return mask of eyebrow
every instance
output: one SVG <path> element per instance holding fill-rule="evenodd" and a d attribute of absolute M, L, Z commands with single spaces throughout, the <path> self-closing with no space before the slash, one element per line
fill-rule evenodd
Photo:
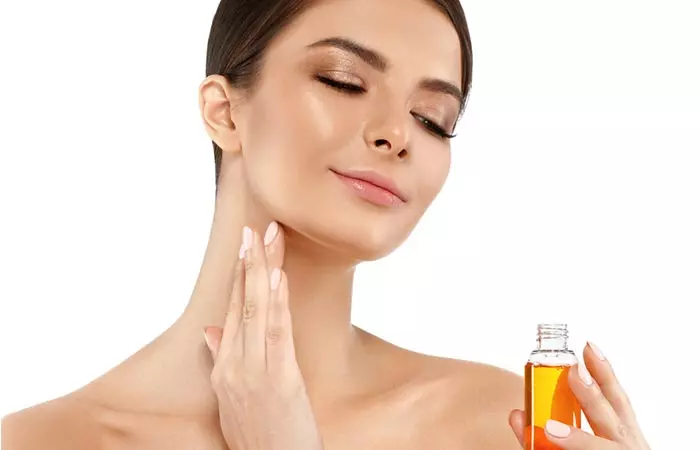
<path fill-rule="evenodd" d="M 366 63 L 381 72 L 385 72 L 390 66 L 387 58 L 378 52 L 362 45 L 350 39 L 339 37 L 329 37 L 310 44 L 306 48 L 330 47 L 334 47 L 354 54 Z M 440 79 L 432 78 L 425 78 L 419 83 L 419 87 L 426 90 L 434 92 L 447 94 L 462 102 L 464 97 L 461 89 L 452 83 Z"/>
<path fill-rule="evenodd" d="M 357 56 L 369 65 L 381 72 L 385 72 L 390 66 L 386 57 L 382 55 L 378 52 L 368 48 L 356 42 L 346 38 L 336 37 L 330 37 L 318 41 L 312 44 L 308 45 L 308 48 L 327 47 L 334 47 L 354 54 Z"/>

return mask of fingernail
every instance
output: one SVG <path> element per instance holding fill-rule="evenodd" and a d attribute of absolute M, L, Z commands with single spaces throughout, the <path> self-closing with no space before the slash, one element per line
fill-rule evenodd
<path fill-rule="evenodd" d="M 565 424 L 554 420 L 547 420 L 545 428 L 547 433 L 554 437 L 559 438 L 564 438 L 568 436 L 571 432 L 571 428 Z"/>
<path fill-rule="evenodd" d="M 268 245 L 272 243 L 276 236 L 278 231 L 278 227 L 277 223 L 273 221 L 274 222 L 271 222 L 266 231 L 264 238 L 264 245 Z"/>
<path fill-rule="evenodd" d="M 270 278 L 270 285 L 273 290 L 277 289 L 280 283 L 281 279 L 281 272 L 278 268 L 274 268 L 272 272 Z"/>
<path fill-rule="evenodd" d="M 203 331 L 204 339 L 207 346 L 210 352 L 212 352 L 212 347 L 211 343 L 207 334 L 206 327 Z"/>
<path fill-rule="evenodd" d="M 239 258 L 243 258 L 245 256 L 245 252 L 252 247 L 253 235 L 252 230 L 245 225 L 242 232 L 242 244 L 239 253 Z"/>
<path fill-rule="evenodd" d="M 594 344 L 590 342 L 588 342 L 588 344 L 591 349 L 596 356 L 596 357 L 602 361 L 605 360 L 605 357 L 601 350 Z"/>
<path fill-rule="evenodd" d="M 583 363 L 579 363 L 578 366 L 578 374 L 583 383 L 587 386 L 590 386 L 592 383 L 592 377 Z"/>

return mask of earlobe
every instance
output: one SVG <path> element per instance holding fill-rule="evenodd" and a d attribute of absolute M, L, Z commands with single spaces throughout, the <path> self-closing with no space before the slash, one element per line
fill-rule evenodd
<path fill-rule="evenodd" d="M 236 98 L 236 93 L 226 78 L 220 75 L 210 75 L 199 86 L 199 104 L 201 117 L 210 138 L 225 152 L 237 152 L 241 150 L 240 140 L 236 127 L 234 115 Z"/>

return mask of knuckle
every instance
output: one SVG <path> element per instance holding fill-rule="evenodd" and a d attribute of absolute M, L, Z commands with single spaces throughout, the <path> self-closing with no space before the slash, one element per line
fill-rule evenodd
<path fill-rule="evenodd" d="M 627 439 L 630 435 L 630 430 L 625 424 L 621 423 L 619 423 L 615 431 L 616 435 L 616 438 L 623 439 Z"/>
<path fill-rule="evenodd" d="M 257 306 L 256 302 L 252 296 L 246 296 L 245 303 L 243 307 L 243 311 L 242 315 L 244 320 L 249 320 L 253 318 L 256 314 L 257 310 Z"/>
<path fill-rule="evenodd" d="M 222 372 L 221 379 L 222 385 L 228 387 L 232 386 L 235 384 L 237 377 L 233 370 L 227 370 Z"/>
<path fill-rule="evenodd" d="M 237 375 L 231 370 L 225 370 L 220 366 L 213 369 L 210 375 L 210 379 L 212 386 L 216 389 L 227 389 L 234 385 Z"/>
<path fill-rule="evenodd" d="M 222 376 L 222 372 L 220 369 L 216 368 L 211 372 L 210 376 L 210 380 L 212 384 L 215 388 L 222 386 L 224 381 Z"/>
<path fill-rule="evenodd" d="M 590 394 L 584 396 L 580 401 L 582 408 L 589 410 L 599 407 L 604 399 L 603 395 L 600 389 L 592 385 Z"/>
<path fill-rule="evenodd" d="M 253 398 L 263 396 L 267 391 L 264 387 L 264 381 L 263 373 L 256 371 L 246 371 L 241 377 L 240 383 L 248 395 Z"/>
<path fill-rule="evenodd" d="M 214 370 L 210 373 L 210 377 L 209 378 L 211 383 L 214 387 L 218 385 L 219 380 L 218 379 L 217 371 L 215 370 Z"/>
<path fill-rule="evenodd" d="M 266 342 L 271 345 L 278 345 L 283 341 L 285 332 L 284 327 L 277 325 L 269 326 L 266 332 Z"/>
<path fill-rule="evenodd" d="M 243 265 L 243 269 L 246 274 L 247 275 L 251 273 L 255 267 L 255 265 L 251 258 L 246 258 L 244 261 Z"/>
<path fill-rule="evenodd" d="M 237 373 L 232 370 L 226 370 L 221 376 L 221 382 L 220 386 L 224 388 L 228 392 L 234 392 L 240 387 L 241 383 L 241 377 Z"/>
<path fill-rule="evenodd" d="M 286 398 L 297 399 L 301 399 L 307 397 L 308 393 L 302 380 L 292 375 L 293 376 L 287 376 L 288 381 L 285 383 L 281 383 L 280 386 L 281 390 Z"/>

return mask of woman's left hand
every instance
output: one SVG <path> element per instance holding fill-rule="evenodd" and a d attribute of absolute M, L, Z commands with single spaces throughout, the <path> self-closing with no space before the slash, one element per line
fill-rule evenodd
<path fill-rule="evenodd" d="M 573 393 L 578 400 L 587 419 L 595 435 L 553 420 L 548 421 L 545 428 L 545 434 L 548 440 L 564 450 L 651 450 L 644 438 L 629 400 L 617 379 L 610 364 L 597 347 L 589 343 L 584 350 L 582 363 L 569 372 L 569 384 Z M 509 419 L 510 425 L 519 441 L 524 447 L 524 433 L 525 417 L 523 411 L 513 410 Z"/>

